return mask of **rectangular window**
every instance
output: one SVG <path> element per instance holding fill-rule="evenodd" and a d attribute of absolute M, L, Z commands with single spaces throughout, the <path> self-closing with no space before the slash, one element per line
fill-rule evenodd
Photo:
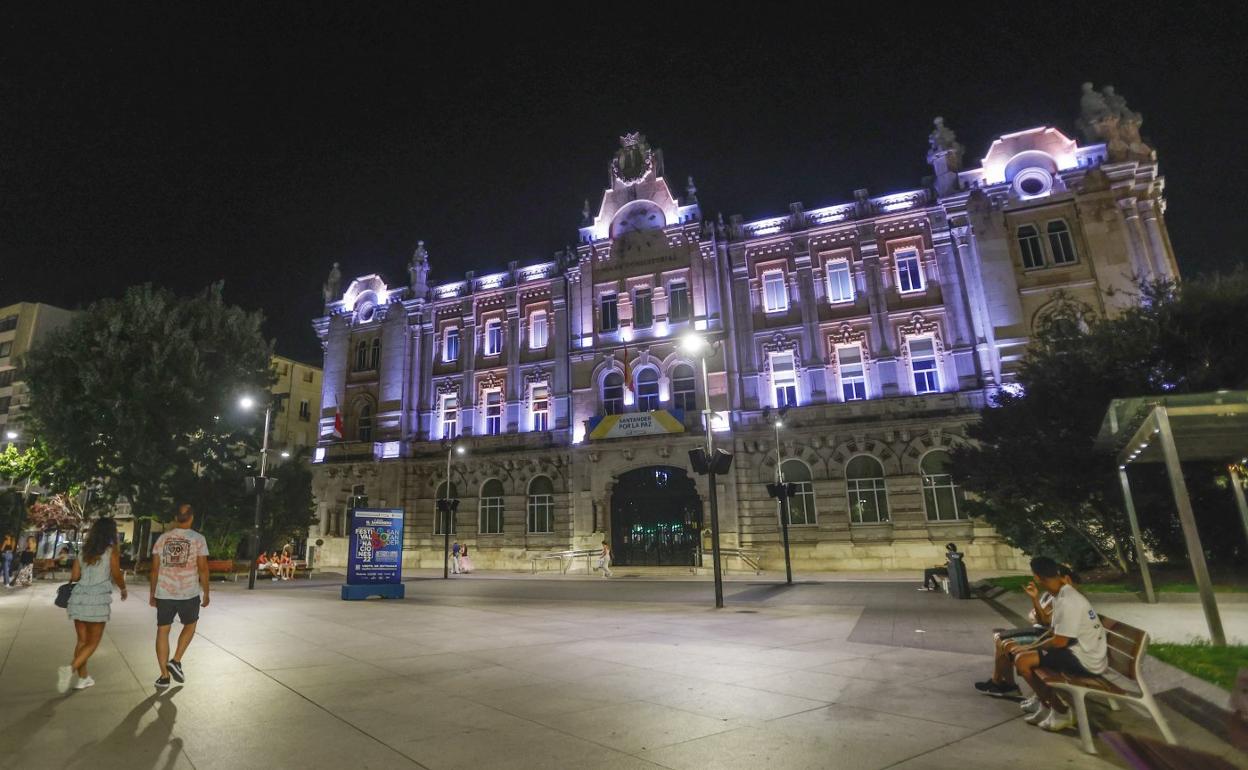
<path fill-rule="evenodd" d="M 11 396 L 0 396 L 0 414 L 6 414 L 10 411 Z"/>
<path fill-rule="evenodd" d="M 1025 225 L 1018 228 L 1018 241 L 1022 257 L 1024 269 L 1032 269 L 1044 267 L 1044 259 L 1039 235 L 1035 227 L 1031 225 Z"/>
<path fill-rule="evenodd" d="M 441 412 L 442 434 L 442 438 L 447 439 L 454 438 L 458 433 L 458 397 L 455 395 L 447 395 L 442 397 Z"/>
<path fill-rule="evenodd" d="M 493 319 L 487 322 L 485 340 L 485 355 L 490 356 L 495 356 L 501 354 L 503 345 L 503 338 L 501 321 L 497 319 Z"/>
<path fill-rule="evenodd" d="M 673 407 L 690 414 L 697 411 L 694 371 L 686 366 L 680 366 L 675 369 L 672 379 Z"/>
<path fill-rule="evenodd" d="M 634 294 L 633 316 L 635 328 L 649 328 L 653 323 L 653 311 L 651 289 L 637 289 Z"/>
<path fill-rule="evenodd" d="M 828 296 L 831 303 L 845 303 L 854 301 L 854 293 L 849 263 L 847 260 L 836 260 L 828 263 L 827 268 Z"/>
<path fill-rule="evenodd" d="M 302 377 L 303 382 L 308 383 L 312 383 L 314 380 L 314 373 L 310 370 L 303 372 Z"/>
<path fill-rule="evenodd" d="M 843 396 L 844 401 L 862 400 L 866 398 L 866 384 L 861 345 L 838 347 L 837 352 L 839 370 Z"/>
<path fill-rule="evenodd" d="M 660 408 L 659 393 L 659 384 L 653 370 L 647 370 L 637 382 L 637 405 L 639 411 L 652 411 Z"/>
<path fill-rule="evenodd" d="M 503 528 L 504 497 L 499 496 L 482 496 L 479 503 L 479 533 L 484 534 L 502 534 Z"/>
<path fill-rule="evenodd" d="M 690 317 L 690 304 L 688 286 L 683 280 L 669 284 L 669 320 L 674 321 L 685 321 Z"/>
<path fill-rule="evenodd" d="M 789 499 L 789 524 L 794 526 L 813 525 L 817 523 L 814 490 L 812 481 L 791 482 L 796 486 L 796 494 Z"/>
<path fill-rule="evenodd" d="M 8 369 L 0 372 L 0 387 L 11 385 L 14 380 L 16 369 Z"/>
<path fill-rule="evenodd" d="M 547 494 L 529 494 L 528 499 L 528 533 L 553 533 L 553 495 Z"/>
<path fill-rule="evenodd" d="M 617 298 L 616 293 L 602 295 L 600 302 L 600 332 L 609 332 L 617 330 L 619 326 Z"/>
<path fill-rule="evenodd" d="M 497 435 L 501 434 L 502 416 L 501 391 L 490 391 L 486 393 L 485 413 L 486 421 L 486 433 L 489 435 Z"/>
<path fill-rule="evenodd" d="M 6 357 L 10 356 L 12 348 L 12 341 L 6 341 L 4 342 L 0 342 L 0 358 Z"/>
<path fill-rule="evenodd" d="M 911 365 L 914 381 L 916 394 L 925 394 L 939 391 L 939 380 L 933 339 L 928 337 L 910 339 L 909 344 L 911 359 Z"/>
<path fill-rule="evenodd" d="M 443 357 L 442 358 L 444 362 L 452 362 L 459 360 L 460 348 L 460 330 L 456 327 L 448 327 L 444 333 Z"/>
<path fill-rule="evenodd" d="M 797 384 L 793 352 L 771 354 L 772 377 L 774 397 L 773 406 L 777 408 L 788 406 L 797 406 Z"/>
<path fill-rule="evenodd" d="M 535 385 L 532 389 L 532 431 L 545 432 L 549 430 L 549 388 L 545 385 Z"/>
<path fill-rule="evenodd" d="M 537 311 L 532 314 L 530 318 L 530 350 L 543 350 L 547 347 L 548 339 L 547 314 L 543 311 Z"/>
<path fill-rule="evenodd" d="M 772 313 L 788 311 L 788 298 L 784 275 L 777 270 L 763 274 L 764 306 L 765 312 Z"/>
<path fill-rule="evenodd" d="M 1077 259 L 1069 228 L 1064 220 L 1056 220 L 1048 223 L 1047 232 L 1054 264 L 1060 265 L 1074 263 Z"/>
<path fill-rule="evenodd" d="M 299 408 L 299 420 L 306 422 L 310 421 L 310 402 L 307 400 L 301 400 Z"/>
<path fill-rule="evenodd" d="M 922 291 L 924 287 L 919 253 L 914 249 L 907 249 L 895 252 L 895 256 L 899 290 L 903 293 Z"/>
<path fill-rule="evenodd" d="M 0 332 L 13 330 L 17 328 L 18 319 L 18 315 L 10 315 L 0 320 Z"/>

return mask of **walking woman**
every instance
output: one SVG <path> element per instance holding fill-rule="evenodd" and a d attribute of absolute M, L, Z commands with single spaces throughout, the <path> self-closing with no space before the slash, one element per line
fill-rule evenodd
<path fill-rule="evenodd" d="M 2 546 L 0 546 L 0 575 L 6 588 L 11 588 L 12 584 L 13 572 L 12 567 L 15 554 L 14 547 L 12 541 L 6 536 Z"/>
<path fill-rule="evenodd" d="M 127 599 L 127 590 L 119 560 L 116 521 L 110 517 L 102 517 L 93 522 L 79 558 L 73 564 L 71 581 L 76 583 L 69 600 L 67 609 L 69 617 L 74 622 L 77 638 L 73 660 L 69 666 L 62 666 L 58 671 L 58 692 L 66 692 L 75 673 L 78 678 L 74 689 L 84 689 L 94 685 L 94 681 L 87 671 L 87 663 L 101 641 L 105 626 L 110 617 L 113 583 L 118 587 L 123 601 Z"/>

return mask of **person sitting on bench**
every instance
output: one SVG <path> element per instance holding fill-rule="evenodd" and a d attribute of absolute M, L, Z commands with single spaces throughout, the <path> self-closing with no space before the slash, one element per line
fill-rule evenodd
<path fill-rule="evenodd" d="M 924 591 L 934 591 L 939 590 L 940 586 L 936 578 L 939 576 L 948 577 L 949 571 L 947 565 L 939 565 L 924 570 L 924 577 L 922 586 L 917 590 Z M 948 554 L 952 554 L 957 551 L 957 547 L 955 543 L 947 543 L 946 548 L 947 554 L 946 558 L 948 561 Z"/>
<path fill-rule="evenodd" d="M 1039 587 L 1037 577 L 1033 575 L 1033 579 L 1023 589 L 1031 600 L 1032 608 L 1028 613 L 1031 625 L 1019 628 L 994 630 L 994 669 L 990 679 L 973 684 L 980 693 L 996 697 L 1015 696 L 1022 694 L 1015 681 L 1014 652 L 1018 648 L 1034 644 L 1049 632 L 1054 596 Z M 1039 699 L 1034 695 L 1022 703 L 1021 708 L 1030 715 L 1039 709 Z M 1074 578 L 1073 572 L 1063 565 L 1059 565 L 1059 570 L 1063 576 Z"/>
<path fill-rule="evenodd" d="M 1037 557 L 1031 561 L 1032 570 L 1040 587 L 1054 596 L 1051 632 L 1032 645 L 1013 647 L 1018 674 L 1026 680 L 1039 699 L 1041 707 L 1025 720 L 1052 732 L 1060 731 L 1075 725 L 1075 717 L 1068 705 L 1036 675 L 1035 671 L 1041 668 L 1077 677 L 1095 677 L 1108 671 L 1108 646 L 1106 632 L 1090 602 L 1073 586 L 1071 574 L 1062 575 L 1062 567 L 1049 557 Z"/>

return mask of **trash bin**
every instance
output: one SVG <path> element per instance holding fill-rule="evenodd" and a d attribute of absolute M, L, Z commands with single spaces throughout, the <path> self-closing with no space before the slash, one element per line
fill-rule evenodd
<path fill-rule="evenodd" d="M 951 552 L 947 554 L 948 564 L 949 596 L 958 599 L 973 599 L 970 588 L 962 552 Z"/>

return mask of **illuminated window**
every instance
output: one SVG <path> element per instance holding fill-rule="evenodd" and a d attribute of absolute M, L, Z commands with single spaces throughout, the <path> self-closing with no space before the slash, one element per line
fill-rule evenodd
<path fill-rule="evenodd" d="M 889 521 L 889 514 L 887 494 L 883 468 L 879 461 L 868 455 L 860 455 L 850 460 L 846 468 L 847 489 L 851 520 L 855 523 L 880 523 Z"/>
<path fill-rule="evenodd" d="M 849 261 L 842 259 L 828 263 L 827 270 L 828 294 L 830 303 L 845 303 L 854 301 L 854 293 Z"/>
<path fill-rule="evenodd" d="M 817 523 L 817 516 L 812 478 L 809 468 L 802 461 L 790 459 L 783 462 L 781 466 L 781 472 L 786 483 L 794 483 L 797 487 L 796 494 L 789 499 L 789 525 L 813 525 Z"/>
<path fill-rule="evenodd" d="M 934 521 L 953 520 L 964 518 L 960 510 L 960 503 L 962 499 L 961 489 L 954 483 L 950 470 L 952 462 L 950 455 L 942 450 L 934 450 L 925 455 L 920 463 L 925 506 L 928 519 Z"/>
<path fill-rule="evenodd" d="M 486 323 L 485 344 L 485 348 L 484 352 L 486 356 L 493 356 L 501 354 L 503 343 L 502 327 L 500 319 L 491 319 Z"/>
<path fill-rule="evenodd" d="M 485 407 L 486 433 L 489 435 L 498 435 L 501 433 L 502 419 L 501 417 L 502 413 L 501 392 L 497 390 L 485 391 Z"/>
<path fill-rule="evenodd" d="M 357 420 L 357 440 L 363 442 L 367 442 L 372 440 L 373 419 L 371 405 L 365 403 L 359 410 Z"/>
<path fill-rule="evenodd" d="M 796 374 L 794 364 L 794 357 L 792 352 L 771 354 L 772 381 L 774 398 L 773 406 L 777 408 L 788 406 L 797 406 L 798 402 Z"/>
<path fill-rule="evenodd" d="M 442 396 L 440 411 L 441 412 L 442 434 L 442 438 L 447 439 L 454 438 L 458 432 L 458 395 L 451 394 Z"/>
<path fill-rule="evenodd" d="M 616 294 L 612 293 L 602 295 L 600 302 L 600 331 L 607 332 L 618 330 L 619 325 L 617 298 Z"/>
<path fill-rule="evenodd" d="M 460 330 L 456 327 L 448 327 L 444 333 L 443 355 L 442 358 L 444 362 L 452 362 L 459 360 L 460 350 Z"/>
<path fill-rule="evenodd" d="M 767 313 L 783 312 L 788 310 L 788 296 L 783 273 L 776 271 L 771 271 L 763 274 L 764 308 Z"/>
<path fill-rule="evenodd" d="M 939 391 L 939 380 L 935 350 L 933 338 L 929 337 L 911 338 L 908 342 L 910 350 L 911 366 L 916 394 L 925 394 Z"/>
<path fill-rule="evenodd" d="M 1064 220 L 1054 220 L 1047 224 L 1047 233 L 1052 257 L 1055 265 L 1075 263 L 1076 259 L 1076 254 L 1069 229 Z"/>
<path fill-rule="evenodd" d="M 1023 264 L 1025 269 L 1039 268 L 1044 266 L 1044 261 L 1040 238 L 1036 228 L 1030 224 L 1018 227 L 1017 236 Z"/>
<path fill-rule="evenodd" d="M 503 530 L 504 498 L 504 489 L 502 483 L 497 479 L 489 479 L 482 486 L 479 498 L 479 533 L 484 534 L 501 534 Z"/>
<path fill-rule="evenodd" d="M 633 324 L 635 328 L 647 328 L 653 325 L 653 310 L 651 289 L 646 288 L 644 289 L 638 289 L 634 292 L 633 309 Z"/>
<path fill-rule="evenodd" d="M 602 406 L 605 414 L 622 414 L 624 405 L 623 390 L 623 376 L 617 372 L 611 372 L 603 379 L 602 394 Z"/>
<path fill-rule="evenodd" d="M 837 347 L 838 366 L 844 401 L 862 400 L 866 398 L 866 382 L 862 354 L 862 350 L 860 345 Z"/>
<path fill-rule="evenodd" d="M 680 321 L 687 320 L 690 316 L 690 302 L 687 284 L 683 281 L 671 283 L 669 287 L 669 318 L 673 321 Z"/>
<path fill-rule="evenodd" d="M 545 311 L 535 311 L 530 318 L 530 349 L 535 350 L 543 350 L 547 347 L 548 341 L 548 332 L 547 315 Z"/>
<path fill-rule="evenodd" d="M 673 407 L 688 413 L 697 412 L 697 406 L 695 384 L 695 377 L 693 368 L 685 364 L 680 364 L 674 368 L 671 375 L 672 379 Z"/>
<path fill-rule="evenodd" d="M 531 395 L 532 430 L 540 432 L 549 431 L 549 387 L 544 385 L 533 385 Z"/>
<path fill-rule="evenodd" d="M 903 293 L 922 291 L 924 287 L 920 260 L 918 251 L 914 249 L 905 249 L 894 253 L 895 258 L 899 289 Z"/>
<path fill-rule="evenodd" d="M 547 476 L 535 476 L 529 484 L 527 507 L 527 527 L 529 533 L 553 533 L 553 484 Z"/>
<path fill-rule="evenodd" d="M 659 408 L 659 394 L 658 373 L 652 369 L 646 369 L 639 373 L 637 384 L 637 403 L 639 411 L 651 411 Z"/>

